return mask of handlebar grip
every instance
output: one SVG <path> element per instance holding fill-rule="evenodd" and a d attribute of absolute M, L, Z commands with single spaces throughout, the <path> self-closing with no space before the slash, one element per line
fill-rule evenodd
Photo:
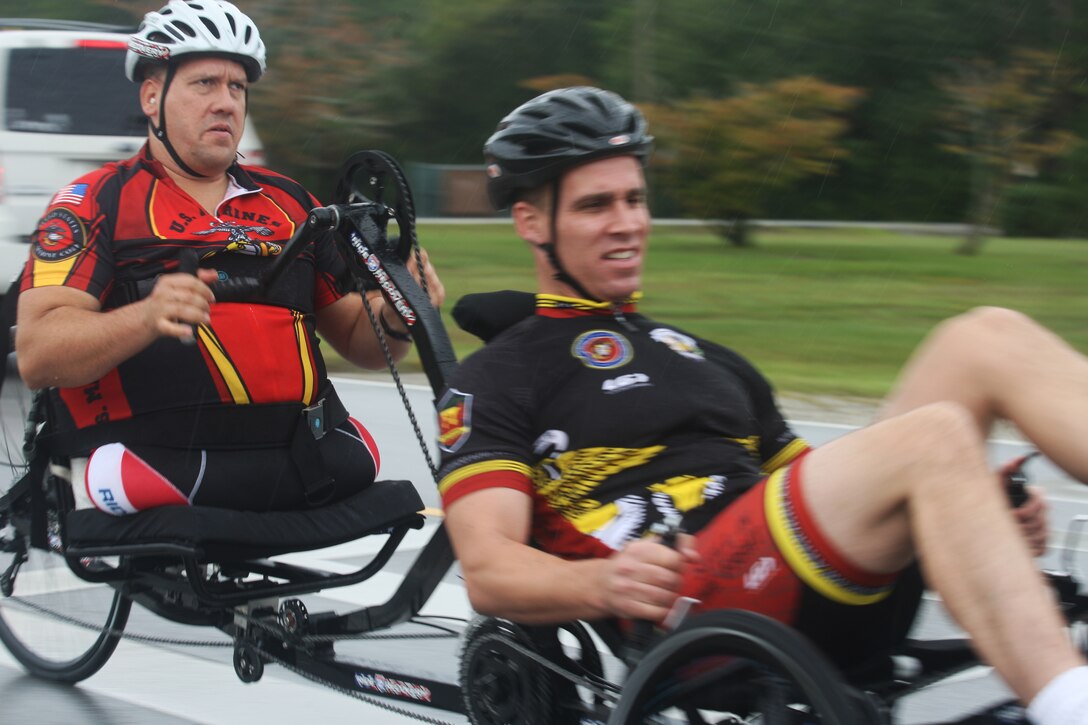
<path fill-rule="evenodd" d="M 647 620 L 636 620 L 633 625 L 627 641 L 628 661 L 632 664 L 642 657 L 648 649 L 655 633 L 655 623 Z M 675 550 L 677 538 L 681 530 L 681 519 L 677 516 L 668 516 L 664 521 L 650 526 L 650 532 L 659 536 L 662 544 Z"/>
<path fill-rule="evenodd" d="M 198 253 L 194 250 L 190 249 L 186 249 L 179 252 L 178 257 L 179 264 L 176 272 L 193 275 L 196 275 L 199 264 L 199 260 Z"/>
<path fill-rule="evenodd" d="M 186 249 L 179 252 L 177 273 L 187 274 L 195 276 L 199 265 L 199 260 L 198 253 L 192 249 Z M 197 334 L 197 326 L 192 324 L 192 336 L 188 337 L 180 338 L 183 345 L 192 345 L 195 343 Z"/>
<path fill-rule="evenodd" d="M 1002 476 L 1010 503 L 1013 508 L 1018 508 L 1024 504 L 1028 498 L 1026 487 L 1028 476 L 1024 469 L 1026 464 L 1035 457 L 1041 454 L 1037 451 L 1033 451 L 1009 463 L 1002 471 Z"/>
<path fill-rule="evenodd" d="M 210 286 L 217 302 L 235 302 L 248 300 L 260 293 L 262 286 L 260 279 L 252 277 L 237 277 L 215 282 Z"/>
<path fill-rule="evenodd" d="M 323 207 L 318 207 L 311 209 L 309 219 L 310 226 L 320 229 L 331 229 L 337 227 L 340 221 L 340 211 L 338 207 L 334 205 Z"/>
<path fill-rule="evenodd" d="M 1026 477 L 1021 476 L 1009 480 L 1007 484 L 1007 494 L 1011 505 L 1014 509 L 1020 507 L 1027 501 L 1028 495 L 1025 485 Z"/>

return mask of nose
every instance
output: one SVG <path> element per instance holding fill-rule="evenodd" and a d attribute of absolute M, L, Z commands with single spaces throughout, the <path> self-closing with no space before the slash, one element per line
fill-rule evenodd
<path fill-rule="evenodd" d="M 617 234 L 631 234 L 639 232 L 644 229 L 648 222 L 648 214 L 645 206 L 641 204 L 634 205 L 624 200 L 618 200 L 611 216 L 610 231 Z"/>
<path fill-rule="evenodd" d="M 231 88 L 230 84 L 225 83 L 217 86 L 212 98 L 212 110 L 215 112 L 231 113 L 245 108 L 245 93 Z"/>

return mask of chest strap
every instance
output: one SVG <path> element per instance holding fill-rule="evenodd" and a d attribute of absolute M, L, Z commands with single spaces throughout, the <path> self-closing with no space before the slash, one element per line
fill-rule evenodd
<path fill-rule="evenodd" d="M 107 443 L 120 442 L 127 446 L 140 445 L 180 449 L 237 450 L 271 448 L 289 448 L 305 487 L 307 501 L 312 505 L 322 504 L 334 491 L 333 481 L 325 466 L 318 443 L 329 432 L 347 420 L 349 414 L 331 384 L 325 384 L 319 393 L 317 403 L 305 407 L 298 403 L 280 403 L 207 406 L 160 411 L 74 430 L 48 432 L 41 436 L 39 443 L 50 455 L 82 456 Z"/>

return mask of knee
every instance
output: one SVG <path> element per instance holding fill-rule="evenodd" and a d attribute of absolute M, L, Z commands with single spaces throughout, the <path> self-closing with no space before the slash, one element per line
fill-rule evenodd
<path fill-rule="evenodd" d="M 992 346 L 997 344 L 1025 339 L 1039 329 L 1038 324 L 1025 314 L 1012 309 L 993 306 L 979 306 L 947 320 L 938 328 L 941 335 L 963 344 Z"/>
<path fill-rule="evenodd" d="M 979 450 L 984 444 L 976 419 L 964 405 L 951 401 L 939 401 L 917 408 L 899 416 L 900 430 L 896 433 L 900 443 L 895 447 L 908 465 L 938 465 L 945 466 L 969 456 L 971 452 Z"/>

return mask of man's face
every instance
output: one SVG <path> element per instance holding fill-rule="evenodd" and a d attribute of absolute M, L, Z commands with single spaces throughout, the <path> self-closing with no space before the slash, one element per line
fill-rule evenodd
<path fill-rule="evenodd" d="M 632 156 L 617 156 L 579 166 L 567 173 L 561 180 L 556 221 L 557 253 L 565 269 L 593 296 L 602 300 L 617 302 L 624 300 L 641 288 L 641 275 L 650 225 L 644 176 L 640 163 Z"/>
<path fill-rule="evenodd" d="M 235 161 L 237 149 L 244 127 L 247 79 L 244 67 L 235 61 L 218 58 L 196 58 L 182 63 L 178 68 L 166 96 L 164 113 L 167 121 L 167 135 L 179 155 L 193 169 L 207 176 L 222 174 Z"/>

